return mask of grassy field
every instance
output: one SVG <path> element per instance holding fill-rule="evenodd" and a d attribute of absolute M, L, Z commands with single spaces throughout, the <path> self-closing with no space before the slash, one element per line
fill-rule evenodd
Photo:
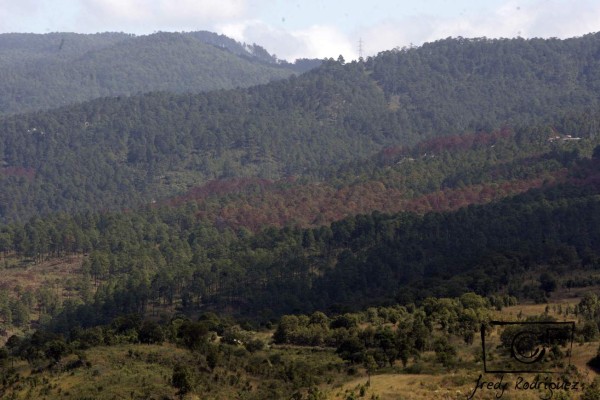
<path fill-rule="evenodd" d="M 171 383 L 174 364 L 198 365 L 197 355 L 171 344 L 156 345 L 123 344 L 111 346 L 98 346 L 82 352 L 84 365 L 77 366 L 79 356 L 71 354 L 54 367 L 40 371 L 20 359 L 14 362 L 19 378 L 18 383 L 0 397 L 8 399 L 174 399 L 180 397 Z M 327 376 L 322 375 L 318 387 L 327 400 L 372 399 L 386 400 L 465 399 L 472 392 L 482 371 L 480 335 L 475 335 L 474 342 L 468 346 L 458 338 L 448 338 L 457 349 L 457 364 L 448 370 L 437 363 L 433 352 L 423 354 L 419 363 L 420 373 L 407 373 L 397 361 L 394 367 L 378 370 L 369 378 L 365 369 L 360 365 L 350 368 L 330 349 L 295 346 L 273 346 L 250 356 L 248 360 L 269 364 L 275 354 L 287 363 L 297 362 L 323 366 Z M 81 270 L 83 256 L 73 256 L 55 260 L 35 263 L 30 260 L 20 260 L 10 257 L 0 259 L 1 271 L 0 287 L 14 296 L 25 291 L 35 292 L 41 288 L 51 288 L 61 300 L 79 296 L 78 285 L 83 277 Z M 573 309 L 586 292 L 600 293 L 600 286 L 568 290 L 562 288 L 553 293 L 548 304 L 525 303 L 494 312 L 493 319 L 507 321 L 521 321 L 531 316 L 549 315 L 560 321 L 578 321 L 575 314 L 565 312 Z M 589 383 L 598 375 L 586 365 L 598 350 L 598 342 L 586 343 L 574 343 L 570 363 L 575 366 L 580 380 Z M 247 394 L 258 393 L 256 388 L 272 386 L 279 377 L 259 378 L 247 372 L 241 367 L 233 370 L 218 369 L 209 373 L 218 376 L 245 382 Z M 196 390 L 196 394 L 185 394 L 184 399 L 236 399 L 245 397 L 240 389 L 222 381 L 214 385 L 214 392 Z M 501 399 L 538 399 L 548 395 L 540 391 L 525 391 L 513 389 L 520 375 L 508 375 L 502 379 L 510 384 Z M 479 390 L 473 399 L 497 399 L 498 392 L 494 390 Z M 272 337 L 272 330 L 253 333 L 253 338 L 269 343 Z M 493 374 L 483 374 L 483 379 L 496 382 L 501 378 Z M 6 340 L 15 330 L 8 330 L 0 341 Z M 524 379 L 533 380 L 534 374 L 522 374 Z M 571 399 L 579 398 L 581 391 L 572 393 Z M 308 392 L 301 388 L 299 392 L 306 399 Z M 34 321 L 39 315 L 34 311 L 31 316 Z M 409 368 L 414 367 L 414 361 L 410 360 Z M 559 398 L 556 392 L 553 398 Z"/>
<path fill-rule="evenodd" d="M 169 345 L 156 346 L 152 345 L 118 345 L 116 346 L 99 346 L 85 352 L 86 366 L 70 368 L 77 360 L 78 356 L 72 355 L 64 359 L 50 370 L 42 373 L 33 372 L 30 366 L 22 362 L 15 364 L 21 383 L 1 398 L 22 399 L 119 399 L 125 398 L 136 399 L 152 399 L 175 398 L 176 391 L 170 384 L 173 361 L 190 359 L 188 352 Z"/>
<path fill-rule="evenodd" d="M 52 287 L 56 289 L 62 297 L 67 298 L 76 294 L 72 283 L 76 277 L 81 276 L 81 267 L 84 256 L 79 255 L 65 257 L 52 259 L 48 261 L 34 262 L 28 259 L 19 259 L 13 256 L 4 257 L 0 257 L 0 264 L 2 277 L 0 281 L 0 289 L 6 289 L 10 291 L 15 291 L 15 289 L 22 291 L 27 290 L 34 292 L 41 287 Z"/>
<path fill-rule="evenodd" d="M 368 399 L 391 400 L 436 400 L 465 399 L 473 392 L 480 373 L 483 380 L 498 382 L 501 375 L 484 373 L 482 367 L 465 369 L 461 368 L 450 371 L 439 371 L 435 373 L 409 374 L 387 373 L 371 375 L 370 382 L 365 370 L 361 372 L 361 376 L 355 378 L 340 386 L 328 391 L 327 400 Z M 505 374 L 502 379 L 502 383 L 508 383 L 508 387 L 501 398 L 511 400 L 517 399 L 530 400 L 537 400 L 548 397 L 548 393 L 541 390 L 519 390 L 514 387 L 522 377 L 524 383 L 535 380 L 536 374 L 530 373 L 521 374 Z M 576 366 L 579 373 L 579 379 L 589 385 L 597 374 L 585 365 L 598 348 L 598 342 L 574 345 L 571 363 Z M 487 400 L 496 399 L 499 392 L 495 390 L 478 390 L 472 399 L 483 399 Z M 567 398 L 577 399 L 582 394 L 579 390 L 571 393 L 572 397 Z M 555 382 L 560 382 L 560 375 L 554 373 L 550 378 Z M 559 391 L 552 397 L 557 398 Z"/>
<path fill-rule="evenodd" d="M 410 374 L 396 373 L 387 373 L 375 374 L 369 379 L 365 370 L 361 371 L 361 375 L 327 392 L 327 400 L 369 399 L 390 400 L 435 400 L 466 399 L 473 391 L 481 373 L 484 380 L 498 382 L 499 375 L 485 374 L 479 356 L 482 352 L 480 336 L 476 335 L 473 345 L 468 346 L 457 341 L 453 342 L 458 348 L 459 367 L 447 372 L 435 366 L 433 373 Z M 559 321 L 578 321 L 575 315 L 564 316 L 564 311 L 568 306 L 574 307 L 585 292 L 581 289 L 574 297 L 572 292 L 566 297 L 566 291 L 554 296 L 548 304 L 524 304 L 508 307 L 494 314 L 494 319 L 505 321 L 519 321 L 531 316 L 548 315 L 555 317 Z M 586 363 L 597 353 L 599 342 L 589 343 L 574 343 L 570 363 L 577 368 L 579 379 L 586 384 L 590 384 L 597 375 Z M 542 390 L 520 390 L 514 388 L 521 377 L 524 383 L 534 381 L 536 374 L 531 373 L 505 374 L 502 382 L 510 384 L 500 398 L 510 400 L 537 400 L 548 397 L 549 393 Z M 500 393 L 494 390 L 478 390 L 472 399 L 495 400 Z M 578 399 L 582 394 L 581 389 L 570 393 L 568 399 Z M 568 393 L 560 390 L 553 394 L 553 399 Z M 552 374 L 552 381 L 559 382 L 560 374 Z M 435 365 L 432 360 L 428 365 Z"/>
<path fill-rule="evenodd" d="M 36 373 L 36 368 L 21 360 L 15 362 L 16 372 L 20 375 L 19 383 L 1 397 L 8 399 L 134 399 L 155 399 L 159 400 L 180 398 L 171 383 L 174 364 L 198 365 L 198 356 L 172 344 L 154 345 L 124 344 L 119 345 L 94 347 L 82 352 L 84 365 L 75 366 L 79 356 L 71 354 L 54 367 Z M 452 368 L 447 369 L 435 362 L 434 352 L 423 353 L 420 360 L 421 373 L 404 373 L 400 364 L 377 371 L 369 378 L 365 369 L 360 364 L 349 369 L 335 354 L 334 349 L 293 346 L 273 346 L 248 357 L 245 362 L 264 365 L 280 358 L 285 365 L 293 363 L 324 367 L 319 388 L 327 400 L 373 399 L 386 400 L 435 400 L 466 399 L 473 390 L 480 374 L 485 380 L 498 381 L 501 377 L 495 374 L 483 374 L 480 340 L 476 337 L 474 343 L 468 346 L 456 340 L 458 363 Z M 246 382 L 249 394 L 255 393 L 258 387 L 268 387 L 281 377 L 260 378 L 244 371 L 244 366 L 234 369 L 218 368 L 211 372 L 199 372 L 207 375 L 204 379 L 215 380 L 218 375 L 222 378 L 220 383 L 213 386 L 207 393 L 200 384 L 194 395 L 186 394 L 184 399 L 242 399 L 240 384 L 230 386 L 226 381 L 235 378 L 236 382 Z M 597 342 L 574 345 L 571 363 L 577 367 L 581 381 L 591 382 L 596 374 L 585 365 L 598 348 Z M 539 399 L 545 394 L 541 391 L 525 391 L 513 390 L 519 376 L 530 381 L 536 378 L 534 374 L 507 374 L 501 379 L 510 385 L 501 398 L 512 400 L 519 399 L 530 400 Z M 498 392 L 494 390 L 479 390 L 473 398 L 489 400 L 496 398 Z M 268 333 L 260 332 L 260 339 L 268 339 Z M 526 310 L 532 312 L 538 306 L 527 306 Z M 576 392 L 571 399 L 577 399 L 582 392 Z M 298 392 L 306 396 L 307 392 L 302 389 Z M 409 367 L 414 366 L 413 361 L 409 361 Z M 506 312 L 515 312 L 518 308 Z"/>

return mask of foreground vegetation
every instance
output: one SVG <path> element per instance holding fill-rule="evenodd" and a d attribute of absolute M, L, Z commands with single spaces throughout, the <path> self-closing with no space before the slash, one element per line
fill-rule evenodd
<path fill-rule="evenodd" d="M 24 336 L 11 336 L 0 352 L 2 398 L 13 399 L 35 398 L 46 399 L 108 399 L 124 397 L 138 399 L 198 398 L 207 399 L 348 399 L 365 398 L 386 400 L 394 398 L 423 399 L 465 398 L 472 391 L 483 368 L 481 343 L 476 332 L 493 318 L 516 321 L 537 320 L 577 320 L 575 345 L 570 356 L 571 364 L 560 378 L 582 383 L 576 392 L 556 391 L 557 398 L 593 399 L 597 392 L 594 382 L 598 329 L 590 329 L 591 321 L 596 325 L 600 302 L 595 295 L 587 295 L 581 300 L 560 300 L 550 305 L 514 305 L 515 298 L 488 299 L 469 293 L 457 298 L 427 299 L 420 305 L 381 307 L 330 317 L 322 313 L 284 316 L 274 327 L 264 326 L 258 329 L 207 312 L 193 320 L 183 317 L 143 319 L 132 315 L 117 318 L 107 325 L 86 329 L 76 329 L 66 336 L 38 331 Z M 509 388 L 506 398 L 535 398 L 544 395 L 544 391 L 536 391 L 525 396 Z M 494 393 L 482 391 L 476 398 L 489 398 Z M 518 375 L 508 374 L 506 380 L 516 380 Z M 504 308 L 503 303 L 514 304 Z"/>

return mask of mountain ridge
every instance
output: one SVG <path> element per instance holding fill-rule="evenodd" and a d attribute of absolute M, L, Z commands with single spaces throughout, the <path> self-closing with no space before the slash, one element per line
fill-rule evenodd
<path fill-rule="evenodd" d="M 159 32 L 153 34 L 138 36 L 124 33 L 80 34 L 67 33 L 37 34 L 0 34 L 0 114 L 11 114 L 50 108 L 107 96 L 131 95 L 148 91 L 194 92 L 250 86 L 286 77 L 294 73 L 301 73 L 317 65 L 318 61 L 304 60 L 298 64 L 280 62 L 258 45 L 244 45 L 222 35 L 206 32 L 173 33 Z"/>
<path fill-rule="evenodd" d="M 164 92 L 100 99 L 48 111 L 1 118 L 0 159 L 5 171 L 26 172 L 27 179 L 0 176 L 2 195 L 0 215 L 5 221 L 56 211 L 130 208 L 178 195 L 211 180 L 226 178 L 280 179 L 290 176 L 326 181 L 342 167 L 352 169 L 352 161 L 370 157 L 385 148 L 409 146 L 427 139 L 459 134 L 477 135 L 507 127 L 517 130 L 534 126 L 539 130 L 536 141 L 548 141 L 549 135 L 545 128 L 556 126 L 558 132 L 595 140 L 600 125 L 594 112 L 589 112 L 600 99 L 594 81 L 600 67 L 595 50 L 600 54 L 600 35 L 589 35 L 581 38 L 566 40 L 482 40 L 448 39 L 412 49 L 384 52 L 361 63 L 327 60 L 318 68 L 301 75 L 249 88 L 224 90 L 195 94 L 175 94 Z M 190 39 L 174 34 L 161 34 L 165 44 Z M 565 79 L 553 80 L 556 75 L 545 70 L 549 67 L 565 70 Z M 468 55 L 480 54 L 481 64 Z M 499 62 L 505 67 L 487 68 Z M 460 93 L 472 94 L 461 101 Z M 582 55 L 575 63 L 571 60 L 578 54 Z"/>

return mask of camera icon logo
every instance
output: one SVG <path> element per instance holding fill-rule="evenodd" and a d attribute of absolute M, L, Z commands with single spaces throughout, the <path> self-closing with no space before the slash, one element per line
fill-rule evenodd
<path fill-rule="evenodd" d="M 483 325 L 481 331 L 484 367 L 485 372 L 496 373 L 525 373 L 529 372 L 556 373 L 564 371 L 570 364 L 570 359 L 575 328 L 575 322 L 550 322 L 546 321 L 534 322 L 513 322 L 491 321 L 488 327 Z"/>

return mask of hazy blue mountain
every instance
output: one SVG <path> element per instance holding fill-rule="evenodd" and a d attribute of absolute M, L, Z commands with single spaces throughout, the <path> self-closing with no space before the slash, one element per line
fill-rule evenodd
<path fill-rule="evenodd" d="M 306 67 L 304 63 L 294 64 L 279 62 L 259 45 L 244 45 L 224 36 L 208 32 L 176 33 L 159 32 L 151 35 L 139 36 L 120 33 L 107 33 L 86 35 L 69 33 L 33 34 L 0 34 L 0 115 L 39 109 L 45 109 L 106 96 L 130 95 L 148 91 L 194 92 L 250 86 L 280 79 L 318 65 L 316 61 Z"/>

